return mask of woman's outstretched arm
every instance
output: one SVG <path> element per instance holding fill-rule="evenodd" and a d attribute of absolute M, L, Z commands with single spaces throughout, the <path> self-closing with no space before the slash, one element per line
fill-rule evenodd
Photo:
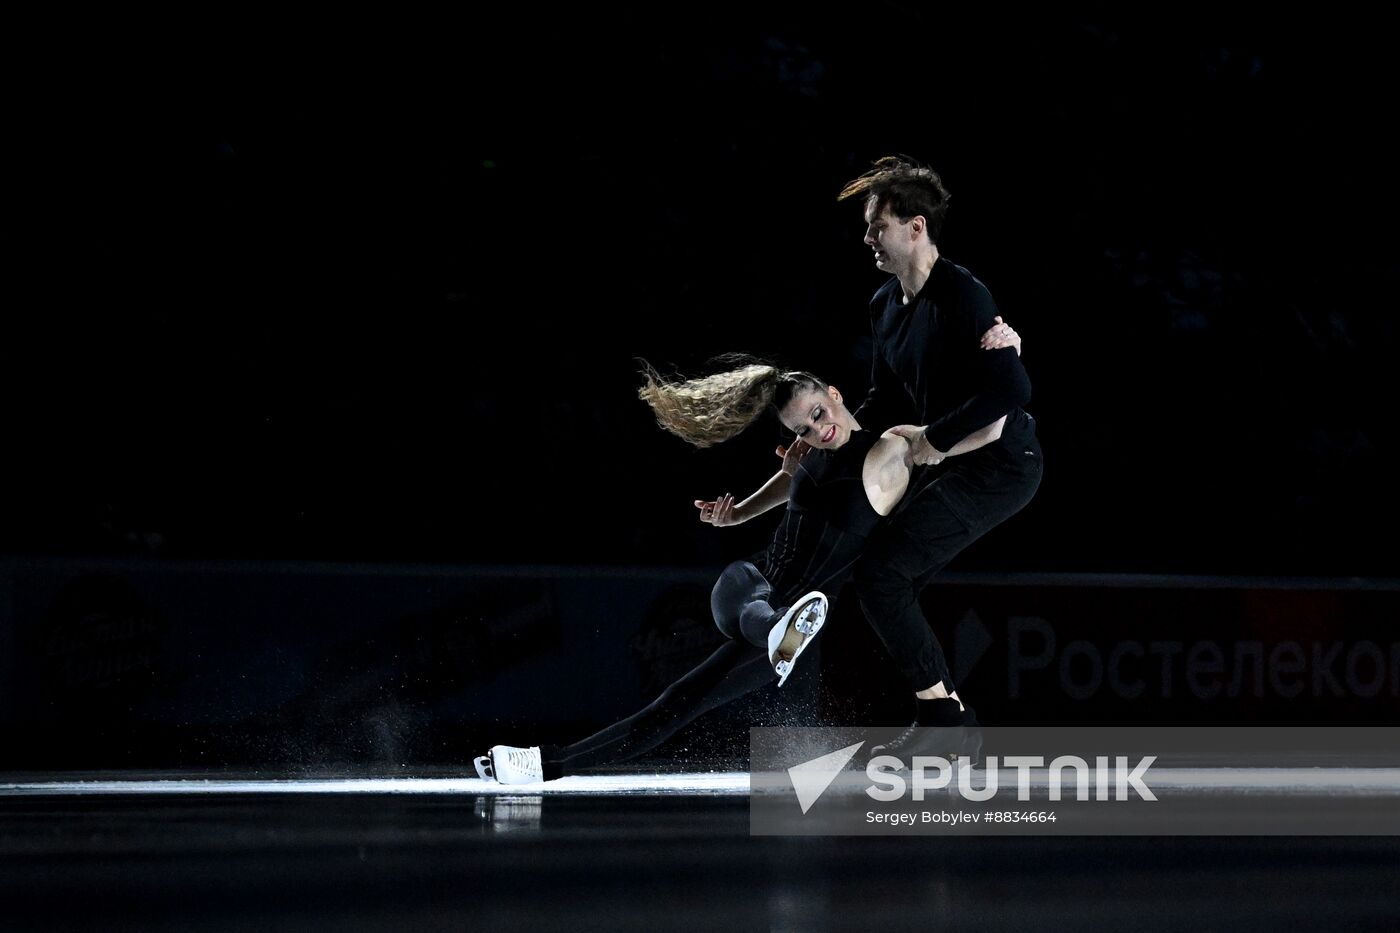
<path fill-rule="evenodd" d="M 694 500 L 701 521 L 720 527 L 742 523 L 785 503 L 788 497 L 791 477 L 802 458 L 811 447 L 799 439 L 787 447 L 779 446 L 775 453 L 784 460 L 782 468 L 757 491 L 742 502 L 736 503 L 732 495 L 726 494 L 715 500 Z"/>

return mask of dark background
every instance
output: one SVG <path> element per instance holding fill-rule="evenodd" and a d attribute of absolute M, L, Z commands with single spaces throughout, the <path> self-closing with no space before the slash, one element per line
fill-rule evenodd
<path fill-rule="evenodd" d="M 954 195 L 941 248 L 981 278 L 1022 337 L 1047 464 L 1043 488 L 1028 510 L 960 558 L 958 569 L 1346 576 L 1393 576 L 1395 421 L 1390 396 L 1397 276 L 1393 56 L 1380 23 L 1333 7 L 1327 19 L 1256 10 L 1087 8 L 1026 13 L 877 2 L 838 12 L 722 5 L 653 14 L 470 11 L 437 20 L 247 21 L 228 11 L 203 21 L 72 23 L 23 83 L 16 116 L 17 284 L 3 348 L 7 490 L 0 548 L 19 555 L 582 564 L 710 564 L 757 550 L 772 523 L 719 532 L 696 523 L 691 498 L 753 489 L 776 467 L 774 422 L 718 449 L 697 452 L 658 430 L 636 395 L 636 357 L 695 373 L 713 353 L 746 349 L 817 371 L 858 399 L 868 374 L 868 297 L 882 280 L 861 240 L 860 207 L 835 203 L 840 186 L 884 153 L 906 152 L 937 167 Z"/>

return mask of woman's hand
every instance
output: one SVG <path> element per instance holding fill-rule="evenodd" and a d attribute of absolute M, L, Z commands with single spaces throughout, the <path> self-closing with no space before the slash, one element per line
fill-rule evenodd
<path fill-rule="evenodd" d="M 775 454 L 783 459 L 781 471 L 789 476 L 794 476 L 799 461 L 813 448 L 803 440 L 797 438 L 791 446 L 786 447 L 779 445 L 776 449 Z"/>
<path fill-rule="evenodd" d="M 694 504 L 699 511 L 699 517 L 701 521 L 719 527 L 724 527 L 741 523 L 744 519 L 738 516 L 733 495 L 725 494 L 714 501 L 695 500 Z"/>
<path fill-rule="evenodd" d="M 1021 339 L 1018 333 L 1009 325 L 1004 323 L 1000 315 L 994 318 L 996 324 L 982 335 L 980 342 L 981 347 L 988 350 L 1009 347 L 1014 347 L 1019 356 L 1021 352 Z"/>

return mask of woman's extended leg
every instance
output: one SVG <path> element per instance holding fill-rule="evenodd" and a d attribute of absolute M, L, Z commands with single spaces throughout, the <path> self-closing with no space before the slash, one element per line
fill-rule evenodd
<path fill-rule="evenodd" d="M 782 614 L 768 603 L 772 587 L 753 564 L 739 560 L 727 566 L 711 591 L 712 612 L 716 625 L 729 641 L 717 648 L 710 657 L 665 690 L 643 710 L 579 742 L 564 747 L 546 746 L 541 749 L 546 780 L 601 764 L 627 760 L 650 751 L 703 714 L 762 687 L 777 678 L 767 658 L 766 644 L 769 632 Z"/>
<path fill-rule="evenodd" d="M 727 566 L 712 591 L 712 610 L 717 627 L 729 640 L 640 711 L 580 741 L 567 746 L 548 746 L 514 750 L 523 753 L 521 767 L 510 766 L 510 779 L 497 769 L 496 778 L 509 783 L 542 778 L 548 781 L 601 764 L 624 761 L 650 751 L 707 712 L 754 691 L 778 679 L 769 656 L 768 637 L 787 612 L 770 606 L 771 586 L 754 565 L 741 560 Z M 510 750 L 509 746 L 496 746 L 491 753 Z"/>
<path fill-rule="evenodd" d="M 722 645 L 703 662 L 665 690 L 647 707 L 587 738 L 565 747 L 544 746 L 541 750 L 545 780 L 552 779 L 601 764 L 627 760 L 650 751 L 705 713 L 762 687 L 776 679 L 776 675 L 763 650 L 743 642 L 729 641 Z"/>

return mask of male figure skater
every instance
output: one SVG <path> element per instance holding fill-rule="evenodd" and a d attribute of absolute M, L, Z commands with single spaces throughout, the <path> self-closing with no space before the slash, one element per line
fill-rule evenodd
<path fill-rule="evenodd" d="M 874 295 L 869 306 L 874 340 L 871 390 L 857 416 L 877 431 L 907 420 L 911 405 L 914 422 L 893 429 L 911 442 L 914 463 L 925 466 L 891 519 L 876 533 L 856 567 L 854 581 L 864 612 L 916 695 L 918 726 L 976 726 L 975 715 L 959 698 L 942 649 L 920 609 L 918 595 L 929 579 L 969 544 L 1022 508 L 1033 496 L 1041 480 L 1042 460 L 1032 418 L 1021 408 L 1030 398 L 1030 384 L 1016 349 L 979 349 L 979 336 L 1001 321 L 989 290 L 967 270 L 941 255 L 937 244 L 950 197 L 937 173 L 904 157 L 885 157 L 843 189 L 838 199 L 863 199 L 866 244 L 873 249 L 876 266 L 892 276 Z M 960 440 L 1006 416 L 999 439 L 979 450 L 943 462 L 946 453 Z M 975 756 L 976 748 L 927 750 Z M 962 734 L 944 729 L 938 735 Z"/>

